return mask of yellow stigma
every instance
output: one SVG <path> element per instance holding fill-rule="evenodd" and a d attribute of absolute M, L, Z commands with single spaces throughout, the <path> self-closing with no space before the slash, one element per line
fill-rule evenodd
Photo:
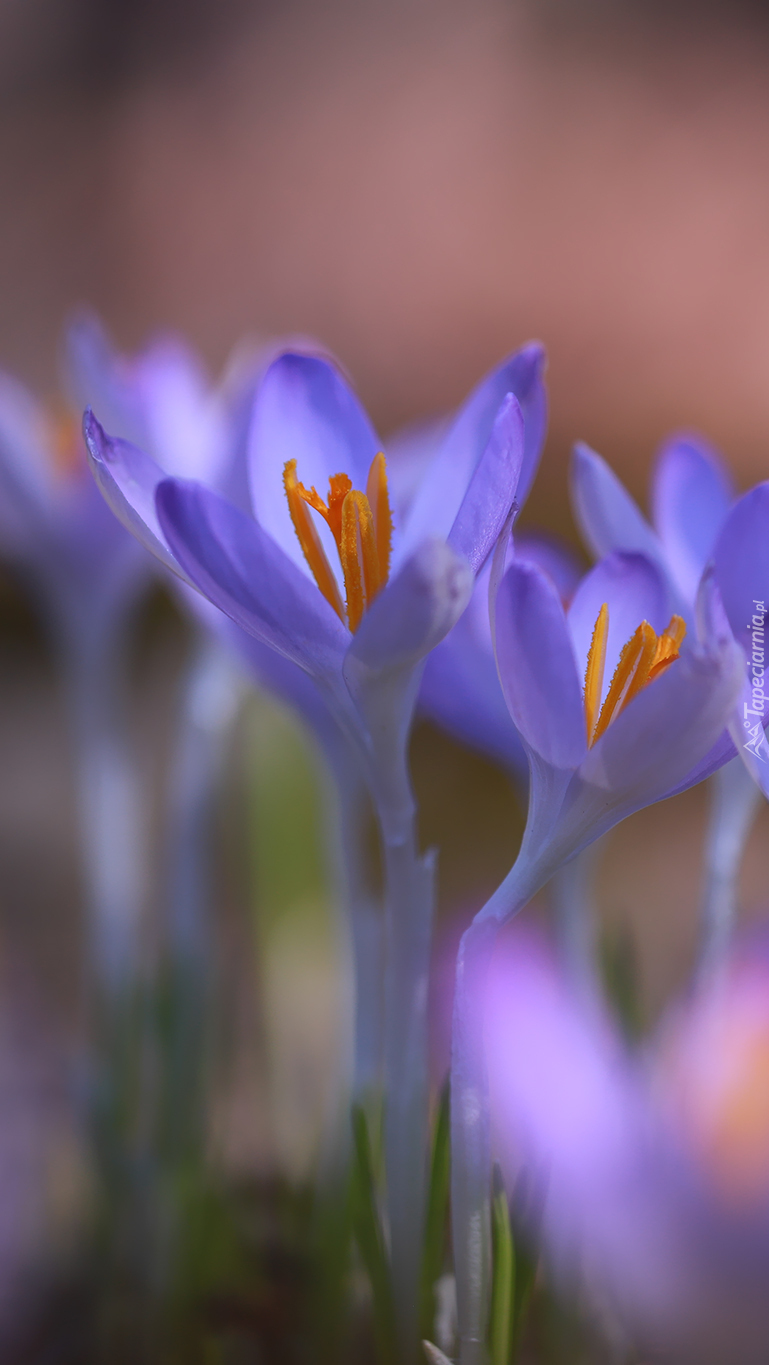
<path fill-rule="evenodd" d="M 296 460 L 287 460 L 284 470 L 284 484 L 292 522 L 306 559 L 321 592 L 352 632 L 356 631 L 366 610 L 388 580 L 392 529 L 392 521 L 384 455 L 380 452 L 374 457 L 368 475 L 366 493 L 354 490 L 347 474 L 336 474 L 330 478 L 327 503 L 323 501 L 313 486 L 309 491 L 297 479 Z M 345 585 L 346 611 L 335 578 L 310 512 L 310 507 L 324 519 L 332 532 L 338 551 Z"/>
<path fill-rule="evenodd" d="M 609 622 L 608 604 L 604 603 L 598 613 L 588 654 L 585 681 L 584 700 L 588 745 L 592 746 L 616 717 L 643 688 L 661 674 L 679 656 L 679 647 L 687 631 L 681 616 L 673 615 L 665 631 L 659 637 L 647 621 L 642 621 L 631 638 L 623 647 L 618 664 L 602 706 L 601 702 Z"/>

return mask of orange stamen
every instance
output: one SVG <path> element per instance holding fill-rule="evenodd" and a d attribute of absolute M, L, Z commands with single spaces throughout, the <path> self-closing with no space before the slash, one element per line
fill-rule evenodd
<path fill-rule="evenodd" d="M 647 621 L 643 621 L 629 641 L 624 645 L 595 729 L 594 742 L 601 737 L 611 722 L 642 688 L 647 683 L 657 644 L 657 635 Z"/>
<path fill-rule="evenodd" d="M 388 581 L 392 533 L 392 518 L 389 499 L 385 457 L 380 451 L 372 462 L 368 476 L 366 491 L 372 514 L 375 533 L 376 546 L 381 584 L 384 585 Z"/>
<path fill-rule="evenodd" d="M 293 524 L 308 562 L 320 589 L 344 621 L 345 615 L 336 581 L 308 511 L 308 506 L 323 517 L 332 532 L 340 557 L 347 599 L 347 621 L 352 632 L 356 631 L 364 613 L 388 579 L 392 525 L 384 455 L 380 453 L 373 459 L 368 477 L 366 494 L 352 488 L 351 480 L 345 473 L 331 476 L 327 505 L 313 487 L 308 491 L 296 478 L 296 461 L 287 461 L 284 471 L 284 482 Z"/>
<path fill-rule="evenodd" d="M 288 460 L 284 468 L 284 484 L 292 522 L 307 562 L 323 595 L 344 622 L 345 616 L 342 600 L 334 575 L 307 506 L 312 506 L 328 519 L 328 510 L 313 488 L 309 493 L 296 479 L 296 460 Z"/>
<path fill-rule="evenodd" d="M 585 678 L 585 688 L 584 699 L 588 746 L 592 744 L 596 721 L 600 706 L 603 684 L 609 619 L 608 604 L 604 603 L 600 609 L 595 625 L 588 654 Z"/>
<path fill-rule="evenodd" d="M 602 691 L 609 620 L 608 605 L 603 604 L 598 614 L 588 655 L 585 679 L 585 709 L 588 743 L 589 748 L 601 737 L 610 724 L 644 687 L 658 676 L 679 657 L 679 647 L 686 633 L 686 625 L 681 617 L 674 615 L 663 634 L 658 637 L 648 622 L 643 621 L 623 649 L 596 724 L 595 717 Z"/>
<path fill-rule="evenodd" d="M 679 647 L 686 633 L 686 624 L 680 616 L 673 615 L 665 631 L 659 638 L 649 677 L 650 682 L 662 673 L 679 655 Z"/>

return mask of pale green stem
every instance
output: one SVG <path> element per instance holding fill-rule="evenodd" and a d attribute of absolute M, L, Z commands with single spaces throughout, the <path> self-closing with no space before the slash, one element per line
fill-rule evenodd
<path fill-rule="evenodd" d="M 491 1211 L 490 1204 L 491 1164 L 488 1079 L 484 1043 L 484 1010 L 491 964 L 500 927 L 526 905 L 547 877 L 540 864 L 520 856 L 515 866 L 464 934 L 458 956 L 453 1019 L 451 1085 L 452 1197 L 452 1225 L 456 1282 L 460 1365 L 485 1365 L 491 1275 Z"/>
<path fill-rule="evenodd" d="M 385 1107 L 385 1149 L 390 1250 L 398 1332 L 404 1365 L 417 1357 L 418 1343 L 419 1298 L 427 1169 L 428 1100 L 428 1045 L 427 1014 L 435 865 L 434 856 L 418 857 L 412 835 L 402 842 L 386 842 L 384 847 L 386 886 L 387 928 L 384 1033 Z"/>
<path fill-rule="evenodd" d="M 580 995 L 588 997 L 595 996 L 597 984 L 596 959 L 596 920 L 594 890 L 594 878 L 599 842 L 587 848 L 555 872 L 549 884 L 548 889 L 562 960 L 574 987 Z"/>
<path fill-rule="evenodd" d="M 168 794 L 169 908 L 167 932 L 167 950 L 174 1010 L 170 1043 L 169 1069 L 163 1085 L 164 1137 L 174 1153 L 194 1148 L 202 1139 L 202 1067 L 211 960 L 212 829 L 226 743 L 244 688 L 243 678 L 225 651 L 212 637 L 200 637 L 184 678 L 179 717 L 178 734 Z"/>
<path fill-rule="evenodd" d="M 711 806 L 705 853 L 705 887 L 701 910 L 700 942 L 697 975 L 701 985 L 709 982 L 719 973 L 728 951 L 736 920 L 739 876 L 746 845 L 761 801 L 761 792 L 738 756 L 717 771 L 710 780 Z"/>

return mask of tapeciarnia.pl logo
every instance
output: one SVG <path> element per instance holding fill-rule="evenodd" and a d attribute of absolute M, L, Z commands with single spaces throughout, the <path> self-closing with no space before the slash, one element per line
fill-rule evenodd
<path fill-rule="evenodd" d="M 748 625 L 751 636 L 751 652 L 748 659 L 748 669 L 751 694 L 751 701 L 744 703 L 744 727 L 749 732 L 743 747 L 761 761 L 766 761 L 769 749 L 764 731 L 764 718 L 767 698 L 764 690 L 765 668 L 765 627 L 766 609 L 763 601 L 754 598 L 753 604 L 755 611 Z"/>

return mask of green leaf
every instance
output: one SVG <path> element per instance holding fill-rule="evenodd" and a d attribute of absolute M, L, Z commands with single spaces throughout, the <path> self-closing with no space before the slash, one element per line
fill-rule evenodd
<path fill-rule="evenodd" d="M 447 1082 L 442 1091 L 435 1126 L 431 1158 L 430 1178 L 426 1212 L 421 1294 L 421 1328 L 424 1338 L 432 1334 L 435 1310 L 434 1287 L 444 1268 L 450 1181 L 450 1116 L 449 1087 Z"/>
<path fill-rule="evenodd" d="M 398 1365 L 398 1352 L 395 1325 L 395 1312 L 389 1261 L 382 1230 L 376 1193 L 370 1138 L 366 1118 L 361 1106 L 354 1105 L 352 1111 L 353 1145 L 354 1152 L 353 1171 L 353 1222 L 356 1240 L 372 1287 L 375 1330 L 378 1350 L 382 1365 Z"/>
<path fill-rule="evenodd" d="M 509 1365 L 514 1340 L 516 1275 L 515 1250 L 510 1220 L 508 1202 L 499 1166 L 495 1164 L 493 1176 L 492 1207 L 492 1235 L 493 1255 L 492 1296 L 490 1326 L 490 1349 L 491 1365 Z"/>

